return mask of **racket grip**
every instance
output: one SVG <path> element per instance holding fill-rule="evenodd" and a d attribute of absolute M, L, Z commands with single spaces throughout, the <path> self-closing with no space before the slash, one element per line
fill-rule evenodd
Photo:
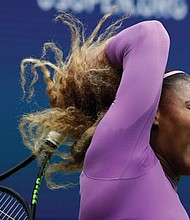
<path fill-rule="evenodd" d="M 49 141 L 54 144 L 54 145 L 58 147 L 58 146 L 62 144 L 66 138 L 66 137 L 59 133 L 55 131 L 50 131 L 47 137 L 47 141 Z"/>

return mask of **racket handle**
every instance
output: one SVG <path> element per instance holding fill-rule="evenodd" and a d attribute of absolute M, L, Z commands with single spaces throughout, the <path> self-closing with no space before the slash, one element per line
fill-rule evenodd
<path fill-rule="evenodd" d="M 62 144 L 65 139 L 66 139 L 65 136 L 64 136 L 61 134 L 55 131 L 50 131 L 47 137 L 47 141 L 51 142 L 52 143 L 56 146 L 58 147 L 58 146 Z"/>

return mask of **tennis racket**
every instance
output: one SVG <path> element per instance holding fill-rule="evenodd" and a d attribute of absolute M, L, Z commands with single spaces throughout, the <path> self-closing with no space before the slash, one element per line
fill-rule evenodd
<path fill-rule="evenodd" d="M 29 206 L 23 197 L 17 192 L 10 188 L 4 186 L 0 186 L 0 219 L 3 220 L 34 220 L 35 218 L 36 207 L 37 205 L 39 192 L 43 177 L 47 166 L 54 151 L 60 143 L 56 140 L 51 138 L 44 143 L 48 146 L 49 149 L 49 146 L 52 150 L 47 152 L 44 150 L 42 150 L 43 155 L 45 155 L 38 172 L 37 176 L 35 180 L 34 187 L 32 193 L 31 203 Z M 0 175 L 0 181 L 5 179 L 12 175 L 13 174 L 33 161 L 36 157 L 33 155 L 31 155 L 19 164 L 6 172 Z"/>

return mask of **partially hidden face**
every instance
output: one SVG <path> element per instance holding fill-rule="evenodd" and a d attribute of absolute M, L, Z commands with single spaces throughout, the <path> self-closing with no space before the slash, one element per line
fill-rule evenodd
<path fill-rule="evenodd" d="M 190 175 L 190 83 L 187 82 L 179 89 L 169 91 L 165 98 L 164 103 L 159 109 L 159 129 L 161 133 L 161 137 L 163 140 L 163 148 L 162 150 L 165 155 L 165 157 L 175 170 L 178 175 Z"/>

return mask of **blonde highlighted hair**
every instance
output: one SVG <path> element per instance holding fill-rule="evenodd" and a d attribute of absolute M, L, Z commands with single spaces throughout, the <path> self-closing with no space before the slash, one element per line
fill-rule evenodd
<path fill-rule="evenodd" d="M 44 142 L 49 132 L 53 130 L 61 134 L 70 139 L 74 140 L 70 148 L 70 152 L 62 155 L 62 161 L 58 163 L 50 164 L 46 172 L 46 179 L 49 187 L 54 188 L 65 187 L 67 184 L 58 185 L 54 183 L 51 178 L 53 173 L 61 171 L 67 172 L 78 171 L 82 169 L 84 158 L 94 132 L 99 122 L 104 115 L 114 99 L 120 80 L 120 72 L 112 67 L 107 59 L 104 51 L 106 45 L 111 37 L 121 25 L 123 18 L 110 25 L 102 34 L 97 35 L 103 23 L 111 14 L 107 14 L 103 16 L 90 36 L 86 40 L 84 24 L 68 12 L 60 12 L 56 18 L 56 21 L 60 20 L 70 28 L 71 32 L 71 48 L 67 58 L 63 61 L 63 53 L 53 42 L 44 44 L 43 51 L 41 59 L 28 58 L 23 60 L 21 64 L 21 85 L 25 96 L 26 94 L 26 71 L 29 65 L 34 78 L 28 88 L 29 95 L 28 98 L 31 99 L 35 92 L 34 85 L 38 81 L 39 70 L 43 73 L 46 86 L 46 92 L 50 101 L 50 108 L 41 112 L 37 112 L 33 114 L 23 115 L 19 125 L 19 129 L 23 139 L 24 144 L 38 156 L 40 152 L 39 148 L 40 144 Z M 55 55 L 55 64 L 45 59 L 47 50 L 51 49 Z"/>

